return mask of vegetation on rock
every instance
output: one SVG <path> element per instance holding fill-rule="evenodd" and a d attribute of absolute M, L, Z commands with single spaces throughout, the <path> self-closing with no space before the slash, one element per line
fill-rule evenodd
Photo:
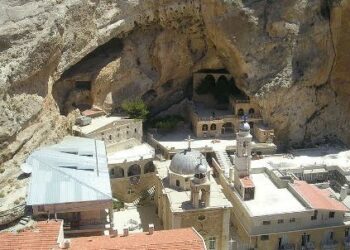
<path fill-rule="evenodd" d="M 124 112 L 126 112 L 129 116 L 131 118 L 136 119 L 140 119 L 145 120 L 147 116 L 149 113 L 148 109 L 145 103 L 140 99 L 137 99 L 133 100 L 128 100 L 123 102 L 121 106 Z"/>

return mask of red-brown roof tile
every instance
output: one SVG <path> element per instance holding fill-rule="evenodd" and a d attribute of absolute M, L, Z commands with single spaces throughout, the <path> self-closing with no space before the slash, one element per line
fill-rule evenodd
<path fill-rule="evenodd" d="M 71 239 L 70 249 L 77 250 L 107 249 L 130 250 L 157 250 L 161 249 L 168 250 L 186 250 L 190 249 L 193 250 L 201 250 L 206 249 L 202 239 L 194 229 L 190 228 L 183 229 L 179 229 L 156 231 L 151 235 L 147 233 L 142 233 L 130 234 L 127 236 L 119 236 L 115 237 L 103 236 L 83 237 Z"/>
<path fill-rule="evenodd" d="M 303 181 L 295 181 L 292 185 L 292 186 L 297 193 L 311 206 L 311 208 L 320 210 L 341 211 L 345 211 L 343 212 L 349 211 L 349 208 L 339 201 L 335 199 L 330 197 L 331 195 L 332 194 L 328 190 L 320 189 L 314 185 L 308 184 L 307 182 Z"/>
<path fill-rule="evenodd" d="M 55 221 L 51 221 L 37 222 L 34 227 L 18 233 L 8 232 L 0 233 L 0 250 L 36 250 L 41 250 L 52 249 L 58 246 L 57 242 L 60 230 L 62 225 L 62 221 Z"/>
<path fill-rule="evenodd" d="M 251 188 L 255 187 L 255 186 L 251 178 L 247 176 L 246 177 L 240 178 L 240 180 L 242 184 L 243 187 L 246 188 Z"/>

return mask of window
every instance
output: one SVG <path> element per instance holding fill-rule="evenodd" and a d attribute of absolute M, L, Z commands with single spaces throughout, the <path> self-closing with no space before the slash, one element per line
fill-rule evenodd
<path fill-rule="evenodd" d="M 137 133 L 137 129 L 135 127 L 134 132 Z"/>
<path fill-rule="evenodd" d="M 269 235 L 261 235 L 260 238 L 260 240 L 264 241 L 269 240 Z"/>
<path fill-rule="evenodd" d="M 271 221 L 263 221 L 263 225 L 270 225 L 271 223 Z"/>
<path fill-rule="evenodd" d="M 128 193 L 129 195 L 134 193 L 134 190 L 130 189 L 128 189 Z"/>
<path fill-rule="evenodd" d="M 209 250 L 215 250 L 216 248 L 216 237 L 209 237 Z"/>
<path fill-rule="evenodd" d="M 349 228 L 345 228 L 344 236 L 347 237 L 349 236 Z"/>
<path fill-rule="evenodd" d="M 112 140 L 112 135 L 109 135 L 109 140 Z"/>
<path fill-rule="evenodd" d="M 243 116 L 244 114 L 244 110 L 243 109 L 239 109 L 238 112 L 238 116 Z"/>
<path fill-rule="evenodd" d="M 255 112 L 256 111 L 252 108 L 249 109 L 249 114 L 254 114 Z"/>
<path fill-rule="evenodd" d="M 314 214 L 315 215 L 311 216 L 311 220 L 316 220 L 317 218 L 318 211 L 316 210 L 315 209 Z"/>
<path fill-rule="evenodd" d="M 292 223 L 296 221 L 296 219 L 294 218 L 290 218 L 290 223 Z"/>
<path fill-rule="evenodd" d="M 284 220 L 282 219 L 278 219 L 278 224 L 280 224 L 284 223 Z"/>
<path fill-rule="evenodd" d="M 208 125 L 207 124 L 203 124 L 202 127 L 202 131 L 208 131 Z"/>
<path fill-rule="evenodd" d="M 211 124 L 210 129 L 211 130 L 216 130 L 216 124 Z"/>
<path fill-rule="evenodd" d="M 335 216 L 335 212 L 329 212 L 329 218 L 334 218 Z"/>
<path fill-rule="evenodd" d="M 111 169 L 110 174 L 112 176 L 114 176 L 115 172 L 115 170 L 113 169 Z"/>
<path fill-rule="evenodd" d="M 203 215 L 199 215 L 201 216 L 198 216 L 198 220 L 201 221 L 205 220 L 207 218 Z"/>
<path fill-rule="evenodd" d="M 178 180 L 176 180 L 176 186 L 179 187 L 180 185 L 180 181 Z"/>

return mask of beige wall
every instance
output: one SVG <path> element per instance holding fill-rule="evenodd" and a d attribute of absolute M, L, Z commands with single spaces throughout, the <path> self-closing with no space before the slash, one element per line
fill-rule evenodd
<path fill-rule="evenodd" d="M 114 197 L 121 201 L 129 203 L 135 201 L 142 193 L 150 188 L 155 185 L 154 177 L 155 177 L 154 173 L 147 173 L 149 174 L 144 174 L 140 176 L 140 180 L 138 184 L 134 185 L 130 182 L 130 178 L 129 177 L 121 178 L 116 178 L 110 179 L 113 197 Z"/>

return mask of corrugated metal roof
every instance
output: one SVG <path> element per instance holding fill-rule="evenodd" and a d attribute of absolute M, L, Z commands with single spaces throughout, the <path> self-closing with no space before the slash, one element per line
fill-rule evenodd
<path fill-rule="evenodd" d="M 101 200 L 107 200 L 112 198 L 106 153 L 104 142 L 92 139 L 76 137 L 66 137 L 61 143 L 41 149 L 32 153 L 25 162 L 32 167 L 32 174 L 28 189 L 27 202 L 28 205 L 55 204 L 62 203 Z"/>

